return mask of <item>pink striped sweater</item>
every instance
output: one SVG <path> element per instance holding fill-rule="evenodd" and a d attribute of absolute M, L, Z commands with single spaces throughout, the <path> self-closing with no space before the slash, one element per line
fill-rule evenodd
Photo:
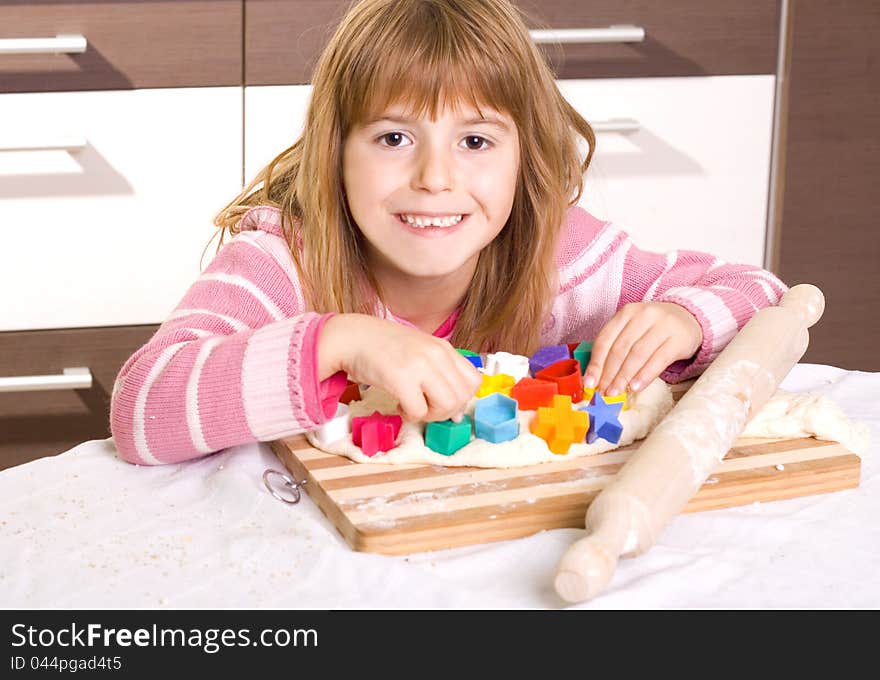
<path fill-rule="evenodd" d="M 347 377 L 340 372 L 320 383 L 317 378 L 317 338 L 329 315 L 307 311 L 291 254 L 281 232 L 281 213 L 273 207 L 261 206 L 250 209 L 241 219 L 241 232 L 225 244 L 152 338 L 123 365 L 113 388 L 110 417 L 112 434 L 121 457 L 132 463 L 149 465 L 182 462 L 242 443 L 272 440 L 316 428 L 334 414 Z M 706 253 L 682 250 L 659 254 L 640 250 L 626 233 L 577 207 L 569 209 L 556 256 L 561 285 L 541 334 L 542 345 L 593 339 L 613 314 L 628 302 L 659 301 L 681 304 L 697 318 L 703 330 L 703 344 L 691 360 L 674 362 L 660 377 L 671 383 L 699 375 L 758 309 L 777 303 L 787 288 L 775 275 L 755 266 L 730 264 Z M 457 318 L 455 312 L 433 334 L 449 340 Z M 378 305 L 375 314 L 409 326 L 413 324 Z"/>

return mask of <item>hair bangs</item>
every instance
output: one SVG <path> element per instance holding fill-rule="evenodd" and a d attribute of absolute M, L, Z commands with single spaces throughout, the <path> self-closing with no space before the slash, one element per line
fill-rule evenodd
<path fill-rule="evenodd" d="M 371 26 L 379 33 L 361 45 L 345 69 L 345 76 L 340 79 L 339 101 L 344 135 L 354 126 L 378 119 L 393 106 L 401 106 L 408 116 L 418 117 L 429 116 L 432 121 L 446 108 L 456 112 L 468 107 L 482 113 L 481 107 L 486 106 L 511 115 L 519 125 L 525 93 L 521 91 L 526 80 L 517 69 L 518 60 L 502 40 L 490 40 L 462 15 L 439 13 L 428 22 L 418 14 L 438 11 L 431 3 L 418 3 L 416 12 L 403 13 Z M 424 25 L 433 25 L 436 30 L 425 32 Z"/>

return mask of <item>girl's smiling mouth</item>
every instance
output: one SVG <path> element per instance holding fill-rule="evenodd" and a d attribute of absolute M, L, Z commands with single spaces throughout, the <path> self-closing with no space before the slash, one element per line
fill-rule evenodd
<path fill-rule="evenodd" d="M 439 237 L 456 232 L 467 219 L 470 214 L 451 214 L 440 216 L 431 216 L 420 214 L 403 214 L 399 213 L 394 215 L 398 221 L 409 233 L 424 237 Z"/>

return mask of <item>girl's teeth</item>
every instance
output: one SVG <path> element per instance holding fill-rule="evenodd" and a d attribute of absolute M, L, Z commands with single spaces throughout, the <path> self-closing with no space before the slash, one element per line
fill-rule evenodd
<path fill-rule="evenodd" d="M 408 215 L 401 215 L 401 219 L 411 225 L 419 228 L 423 228 L 428 226 L 441 227 L 448 227 L 453 226 L 459 223 L 464 216 L 459 215 L 437 218 L 427 218 L 415 217 Z"/>

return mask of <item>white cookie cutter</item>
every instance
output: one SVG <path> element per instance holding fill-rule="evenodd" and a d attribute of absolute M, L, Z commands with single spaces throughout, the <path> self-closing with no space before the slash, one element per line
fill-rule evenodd
<path fill-rule="evenodd" d="M 346 404 L 339 403 L 335 414 L 333 417 L 311 433 L 313 438 L 319 447 L 323 447 L 345 438 L 351 433 L 351 418 L 349 408 Z"/>
<path fill-rule="evenodd" d="M 529 375 L 529 358 L 521 355 L 517 355 L 505 352 L 492 353 L 487 355 L 486 364 L 484 371 L 485 375 L 491 375 L 504 374 L 512 376 L 516 382 Z"/>

